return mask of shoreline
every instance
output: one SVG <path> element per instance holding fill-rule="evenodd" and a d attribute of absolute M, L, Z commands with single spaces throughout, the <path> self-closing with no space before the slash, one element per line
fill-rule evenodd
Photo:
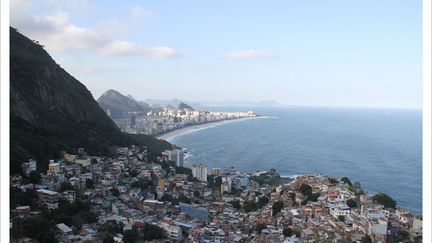
<path fill-rule="evenodd" d="M 225 120 L 216 121 L 200 124 L 192 125 L 177 129 L 174 130 L 160 135 L 155 136 L 155 138 L 162 140 L 166 140 L 167 141 L 175 137 L 179 136 L 193 132 L 206 129 L 207 128 L 217 126 L 234 122 L 238 122 L 248 120 L 262 118 L 268 118 L 265 116 L 259 116 L 257 117 L 250 117 L 240 118 Z"/>

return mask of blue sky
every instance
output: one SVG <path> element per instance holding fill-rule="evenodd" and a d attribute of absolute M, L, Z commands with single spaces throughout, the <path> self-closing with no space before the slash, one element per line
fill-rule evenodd
<path fill-rule="evenodd" d="M 249 100 L 253 101 L 272 100 L 291 105 L 388 107 L 421 107 L 421 1 L 394 0 L 390 1 L 219 1 L 183 1 L 179 4 L 170 4 L 166 1 L 152 1 L 16 0 L 11 2 L 11 24 L 21 32 L 42 43 L 58 63 L 88 87 L 97 99 L 106 89 L 115 89 L 125 94 L 130 94 L 138 99 L 155 98 L 177 98 L 195 101 Z"/>

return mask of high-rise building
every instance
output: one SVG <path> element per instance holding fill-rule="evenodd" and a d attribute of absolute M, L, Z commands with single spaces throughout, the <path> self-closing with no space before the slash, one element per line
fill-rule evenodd
<path fill-rule="evenodd" d="M 192 165 L 192 169 L 193 177 L 194 177 L 201 181 L 207 181 L 207 177 L 208 169 L 207 165 L 200 163 L 196 164 L 194 164 Z"/>
<path fill-rule="evenodd" d="M 232 183 L 232 178 L 230 177 L 222 177 L 221 192 L 222 195 L 225 192 L 231 193 Z"/>
<path fill-rule="evenodd" d="M 183 150 L 179 149 L 175 149 L 171 150 L 166 150 L 161 154 L 167 156 L 168 160 L 170 161 L 174 161 L 178 167 L 183 167 L 184 158 L 184 154 Z"/>
<path fill-rule="evenodd" d="M 136 126 L 136 115 L 131 115 L 130 118 L 130 127 L 133 128 Z"/>
<path fill-rule="evenodd" d="M 212 168 L 211 171 L 212 175 L 216 176 L 220 176 L 222 174 L 223 170 L 220 168 Z"/>

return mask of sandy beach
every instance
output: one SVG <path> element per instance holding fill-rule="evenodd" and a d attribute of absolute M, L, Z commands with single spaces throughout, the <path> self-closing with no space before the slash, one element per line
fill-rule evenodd
<path fill-rule="evenodd" d="M 189 133 L 197 131 L 206 129 L 207 128 L 217 126 L 234 122 L 237 122 L 252 119 L 263 118 L 265 117 L 249 117 L 247 118 L 243 118 L 227 120 L 218 121 L 195 125 L 189 126 L 183 128 L 177 129 L 167 133 L 156 136 L 156 138 L 169 141 L 175 137 Z"/>

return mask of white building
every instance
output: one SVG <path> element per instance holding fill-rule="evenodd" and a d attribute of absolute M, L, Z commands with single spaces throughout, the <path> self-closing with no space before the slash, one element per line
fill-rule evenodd
<path fill-rule="evenodd" d="M 175 149 L 171 150 L 166 150 L 161 154 L 167 156 L 167 157 L 169 161 L 174 161 L 176 164 L 176 166 L 183 167 L 184 158 L 184 154 L 183 150 L 179 149 Z"/>
<path fill-rule="evenodd" d="M 161 222 L 163 223 L 161 224 L 165 231 L 168 233 L 169 237 L 176 239 L 180 239 L 182 235 L 182 232 L 180 227 L 175 225 L 174 226 L 174 222 L 170 220 L 166 220 L 168 221 Z"/>
<path fill-rule="evenodd" d="M 212 168 L 211 172 L 212 170 L 212 175 L 216 176 L 220 176 L 222 174 L 223 170 L 220 168 Z"/>
<path fill-rule="evenodd" d="M 32 171 L 36 171 L 37 166 L 37 162 L 35 160 L 31 159 L 29 159 L 29 162 L 25 163 L 22 164 L 22 169 L 24 174 L 28 176 L 29 176 Z"/>
<path fill-rule="evenodd" d="M 59 195 L 57 192 L 44 189 L 41 189 L 37 190 L 38 195 L 42 202 L 46 205 L 48 209 L 57 209 L 58 207 L 59 199 Z"/>
<path fill-rule="evenodd" d="M 54 162 L 54 160 L 50 160 L 50 164 L 48 165 L 48 169 L 47 173 L 56 174 L 60 172 L 60 163 L 59 163 Z"/>
<path fill-rule="evenodd" d="M 338 218 L 338 216 L 345 216 L 349 215 L 350 212 L 350 208 L 345 204 L 338 204 L 336 207 L 330 208 L 330 213 L 334 218 Z"/>
<path fill-rule="evenodd" d="M 225 192 L 231 193 L 232 183 L 232 178 L 230 177 L 222 177 L 221 192 L 222 195 Z"/>
<path fill-rule="evenodd" d="M 194 164 L 192 165 L 192 169 L 193 177 L 194 177 L 201 181 L 207 181 L 207 177 L 208 169 L 207 165 L 200 163 L 196 164 Z"/>

